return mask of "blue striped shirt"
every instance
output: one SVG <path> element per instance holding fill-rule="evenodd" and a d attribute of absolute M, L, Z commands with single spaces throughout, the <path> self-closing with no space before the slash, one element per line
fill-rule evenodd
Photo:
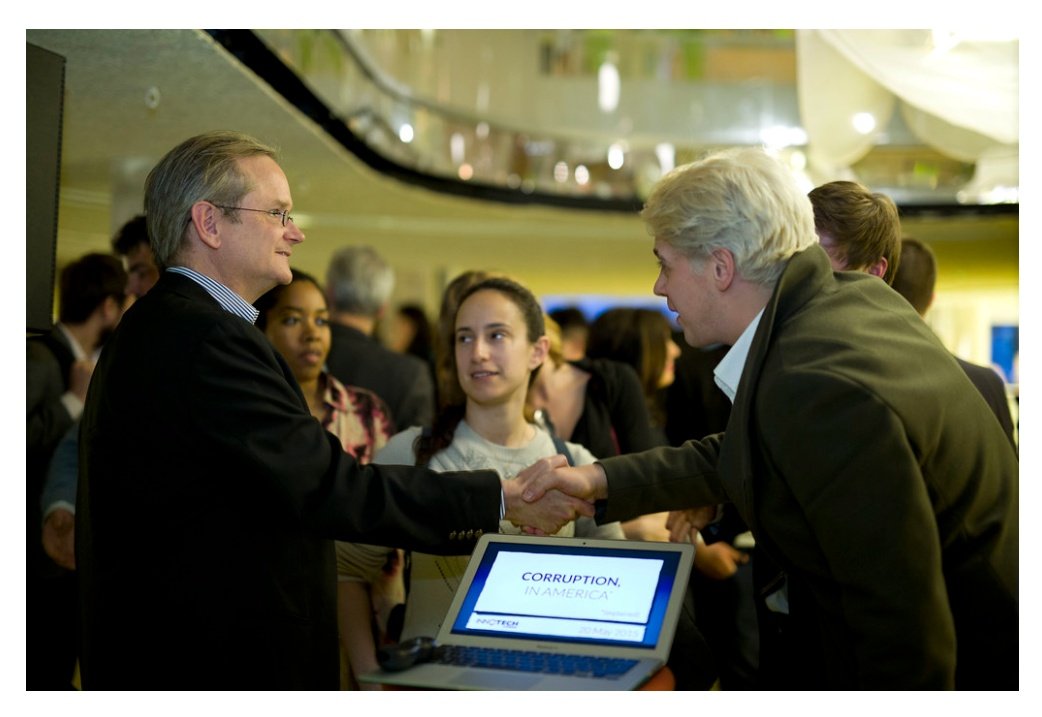
<path fill-rule="evenodd" d="M 205 289 L 209 295 L 217 301 L 223 309 L 255 325 L 260 312 L 251 304 L 227 287 L 211 278 L 198 272 L 183 266 L 175 266 L 167 268 L 167 271 L 183 275 L 193 280 Z"/>

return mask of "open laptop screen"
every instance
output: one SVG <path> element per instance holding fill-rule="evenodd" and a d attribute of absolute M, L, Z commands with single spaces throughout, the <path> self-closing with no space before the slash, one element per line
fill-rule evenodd
<path fill-rule="evenodd" d="M 492 543 L 487 548 L 452 625 L 451 634 L 496 636 L 649 648 L 656 646 L 680 563 L 680 553 L 648 550 L 618 540 L 619 547 L 598 548 L 560 539 L 560 546 L 517 543 Z"/>

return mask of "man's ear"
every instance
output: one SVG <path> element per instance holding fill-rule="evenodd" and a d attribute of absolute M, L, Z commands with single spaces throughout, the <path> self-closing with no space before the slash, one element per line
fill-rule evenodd
<path fill-rule="evenodd" d="M 115 296 L 107 296 L 99 307 L 102 316 L 103 322 L 106 326 L 115 326 L 121 317 L 125 307 L 125 302 L 121 303 Z"/>
<path fill-rule="evenodd" d="M 720 291 L 726 291 L 733 282 L 736 275 L 735 260 L 731 251 L 723 248 L 719 248 L 712 251 L 707 261 L 708 267 L 712 272 L 712 276 L 717 289 Z"/>
<path fill-rule="evenodd" d="M 869 274 L 881 278 L 885 276 L 888 265 L 888 260 L 884 257 L 880 257 L 875 263 L 871 265 L 864 271 Z"/>
<path fill-rule="evenodd" d="M 218 249 L 221 244 L 218 227 L 217 216 L 218 208 L 206 201 L 198 201 L 192 205 L 191 212 L 192 223 L 200 240 L 211 249 Z"/>

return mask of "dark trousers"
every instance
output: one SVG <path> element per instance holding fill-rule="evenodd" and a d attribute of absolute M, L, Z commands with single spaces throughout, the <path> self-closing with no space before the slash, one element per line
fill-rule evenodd
<path fill-rule="evenodd" d="M 760 642 L 751 564 L 739 565 L 736 575 L 724 580 L 714 580 L 697 573 L 692 575 L 692 590 L 694 594 L 697 625 L 712 650 L 718 668 L 721 690 L 746 690 L 759 688 L 758 675 Z"/>
<path fill-rule="evenodd" d="M 72 688 L 72 679 L 78 652 L 78 610 L 75 572 L 64 571 L 52 577 L 28 576 L 26 588 L 26 690 L 66 690 Z"/>

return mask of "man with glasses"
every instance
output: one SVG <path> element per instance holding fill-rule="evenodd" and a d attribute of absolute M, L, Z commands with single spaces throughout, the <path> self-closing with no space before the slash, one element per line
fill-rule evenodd
<path fill-rule="evenodd" d="M 270 148 L 239 133 L 217 132 L 193 137 L 167 153 L 146 180 L 145 208 L 155 259 L 163 272 L 156 286 L 129 310 L 96 367 L 105 391 L 90 391 L 83 417 L 81 474 L 77 502 L 76 564 L 80 576 L 83 629 L 81 672 L 85 689 L 241 689 L 338 688 L 339 671 L 333 538 L 455 554 L 468 553 L 482 531 L 497 530 L 500 517 L 549 532 L 578 514 L 592 515 L 591 505 L 560 493 L 531 506 L 520 498 L 531 468 L 514 480 L 500 481 L 494 472 L 431 474 L 417 467 L 359 466 L 312 417 L 287 365 L 253 323 L 257 312 L 250 303 L 276 284 L 291 282 L 290 256 L 306 237 L 292 220 L 290 187 Z M 560 457 L 542 463 L 564 464 Z"/>

